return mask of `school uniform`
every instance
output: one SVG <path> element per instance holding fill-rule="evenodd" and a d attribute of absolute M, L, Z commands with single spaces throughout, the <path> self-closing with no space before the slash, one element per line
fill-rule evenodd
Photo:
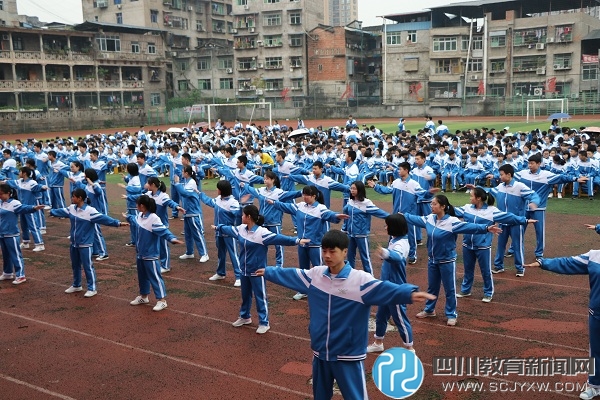
<path fill-rule="evenodd" d="M 43 190 L 43 186 L 31 179 L 24 180 L 23 178 L 16 180 L 9 180 L 5 182 L 12 188 L 17 190 L 17 195 L 20 201 L 24 204 L 33 206 L 39 204 L 37 194 Z M 21 223 L 21 228 L 23 243 L 30 243 L 30 234 L 32 235 L 35 245 L 44 245 L 40 231 L 40 227 L 36 220 L 34 214 L 27 213 L 22 215 L 20 219 Z"/>
<path fill-rule="evenodd" d="M 168 208 L 177 209 L 179 205 L 172 200 L 167 193 L 158 190 L 153 195 L 150 190 L 146 194 L 156 201 L 156 214 L 160 219 L 164 226 L 167 228 L 169 227 L 168 218 Z M 161 268 L 165 270 L 160 272 L 165 272 L 171 270 L 170 260 L 169 241 L 165 238 L 161 237 L 160 242 L 160 258 Z"/>
<path fill-rule="evenodd" d="M 186 250 L 186 255 L 194 255 L 194 243 L 201 257 L 208 254 L 204 236 L 204 231 L 202 217 L 202 212 L 198 193 L 196 193 L 197 185 L 194 179 L 190 178 L 181 183 L 174 184 L 174 188 L 182 199 L 182 207 L 187 211 L 184 215 L 184 226 Z"/>
<path fill-rule="evenodd" d="M 0 247 L 2 251 L 3 267 L 3 274 L 8 275 L 14 274 L 17 279 L 25 276 L 25 267 L 21 249 L 19 236 L 20 236 L 18 220 L 18 215 L 30 214 L 35 212 L 34 206 L 30 205 L 23 205 L 20 201 L 10 198 L 6 201 L 0 200 Z"/>

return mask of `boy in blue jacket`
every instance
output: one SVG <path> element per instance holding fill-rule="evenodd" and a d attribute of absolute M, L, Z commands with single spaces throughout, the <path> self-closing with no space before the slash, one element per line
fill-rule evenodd
<path fill-rule="evenodd" d="M 436 298 L 435 296 L 419 291 L 416 286 L 408 284 L 399 285 L 389 282 L 378 280 L 366 272 L 354 269 L 345 261 L 349 240 L 346 234 L 338 230 L 331 230 L 324 235 L 321 243 L 323 259 L 326 265 L 315 267 L 309 270 L 267 267 L 256 271 L 256 276 L 264 276 L 265 279 L 300 292 L 307 292 L 310 315 L 309 329 L 313 354 L 313 395 L 316 400 L 331 399 L 333 395 L 333 381 L 337 382 L 344 398 L 349 399 L 367 399 L 364 365 L 368 341 L 368 323 L 371 305 L 404 304 Z"/>

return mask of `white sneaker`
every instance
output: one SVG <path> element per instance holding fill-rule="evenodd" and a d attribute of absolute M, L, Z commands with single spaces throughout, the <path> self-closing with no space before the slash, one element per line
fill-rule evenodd
<path fill-rule="evenodd" d="M 25 282 L 26 282 L 26 277 L 22 276 L 24 277 L 19 277 L 12 281 L 12 284 L 15 285 L 19 285 Z"/>
<path fill-rule="evenodd" d="M 560 199 L 562 199 L 563 198 L 562 193 L 558 193 L 558 196 L 556 196 Z"/>
<path fill-rule="evenodd" d="M 2 273 L 4 274 L 0 275 L 0 281 L 8 280 L 12 280 L 15 279 L 15 274 L 10 274 Z"/>
<path fill-rule="evenodd" d="M 29 243 L 21 243 L 20 246 L 21 249 L 29 249 L 30 247 Z"/>
<path fill-rule="evenodd" d="M 84 295 L 84 297 L 88 298 L 93 297 L 97 294 L 97 291 L 88 290 Z"/>
<path fill-rule="evenodd" d="M 179 259 L 193 259 L 194 257 L 194 255 L 193 254 L 189 255 L 191 254 L 184 254 L 180 256 L 179 255 Z"/>
<path fill-rule="evenodd" d="M 236 279 L 234 285 L 232 286 L 236 287 L 240 287 L 241 285 L 241 281 L 240 279 Z"/>
<path fill-rule="evenodd" d="M 257 334 L 263 334 L 267 332 L 270 328 L 270 326 L 268 325 L 259 325 L 259 326 L 256 331 Z"/>
<path fill-rule="evenodd" d="M 40 234 L 46 234 L 46 229 L 40 229 Z"/>
<path fill-rule="evenodd" d="M 149 301 L 148 297 L 146 297 L 144 298 L 143 296 L 139 295 L 134 300 L 130 302 L 130 305 L 136 306 L 134 305 L 140 305 L 149 303 Z"/>
<path fill-rule="evenodd" d="M 580 399 L 587 400 L 593 399 L 594 397 L 599 396 L 600 396 L 600 388 L 595 388 L 588 385 L 588 387 L 585 391 L 580 393 Z"/>
<path fill-rule="evenodd" d="M 248 319 L 243 318 L 239 318 L 231 324 L 235 327 L 242 327 L 240 326 L 251 324 L 252 322 L 251 318 L 246 318 Z"/>
<path fill-rule="evenodd" d="M 307 294 L 304 294 L 299 292 L 297 293 L 293 296 L 294 301 L 295 300 L 300 300 L 306 298 L 307 298 Z"/>
<path fill-rule="evenodd" d="M 43 244 L 41 245 L 36 245 L 32 251 L 34 252 L 38 252 L 43 251 L 45 250 L 45 246 Z"/>
<path fill-rule="evenodd" d="M 47 205 L 45 205 L 44 210 L 50 210 L 51 208 L 51 206 Z"/>
<path fill-rule="evenodd" d="M 70 287 L 65 290 L 65 293 L 69 294 L 77 292 L 81 292 L 83 290 L 81 286 L 79 287 L 70 286 Z"/>
<path fill-rule="evenodd" d="M 209 278 L 209 281 L 211 281 L 224 280 L 225 278 L 226 277 L 218 274 L 215 274 Z"/>
<path fill-rule="evenodd" d="M 207 255 L 203 255 L 199 260 L 200 263 L 203 263 L 208 261 L 209 260 L 209 256 Z"/>
<path fill-rule="evenodd" d="M 107 259 L 110 257 L 107 255 L 103 255 L 99 256 L 95 259 L 98 261 L 102 261 Z"/>
<path fill-rule="evenodd" d="M 550 193 L 548 196 L 548 198 L 553 198 L 553 193 Z"/>
<path fill-rule="evenodd" d="M 167 304 L 166 300 L 162 299 L 164 300 L 159 300 L 153 308 L 153 311 L 159 311 L 163 310 L 167 308 Z"/>
<path fill-rule="evenodd" d="M 367 353 L 382 352 L 384 351 L 384 347 L 383 343 L 379 344 L 375 343 L 371 343 L 367 348 Z"/>
<path fill-rule="evenodd" d="M 172 269 L 168 268 L 161 267 L 160 270 L 161 274 L 163 274 L 172 271 L 170 270 Z"/>

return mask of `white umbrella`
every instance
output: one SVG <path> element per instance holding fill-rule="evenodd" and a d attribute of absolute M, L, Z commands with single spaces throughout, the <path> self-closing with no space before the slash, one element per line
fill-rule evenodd
<path fill-rule="evenodd" d="M 182 129 L 177 127 L 172 127 L 168 129 L 165 131 L 168 133 L 184 133 L 186 132 Z"/>
<path fill-rule="evenodd" d="M 290 138 L 298 136 L 302 136 L 310 133 L 309 129 L 305 128 L 302 128 L 294 130 L 287 136 Z"/>

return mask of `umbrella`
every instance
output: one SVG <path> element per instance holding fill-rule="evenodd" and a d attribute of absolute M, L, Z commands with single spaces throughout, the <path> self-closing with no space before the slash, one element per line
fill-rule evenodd
<path fill-rule="evenodd" d="M 586 128 L 582 130 L 582 132 L 593 133 L 600 133 L 600 127 L 586 127 Z"/>
<path fill-rule="evenodd" d="M 192 126 L 192 128 L 200 128 L 208 126 L 208 123 L 206 122 L 202 122 L 198 123 Z"/>
<path fill-rule="evenodd" d="M 168 129 L 165 131 L 168 133 L 184 133 L 186 132 L 182 129 L 177 127 L 172 127 Z"/>
<path fill-rule="evenodd" d="M 302 128 L 294 130 L 289 134 L 289 138 L 300 136 L 302 136 L 310 133 L 309 129 L 305 128 Z"/>
<path fill-rule="evenodd" d="M 569 114 L 560 112 L 561 113 L 555 113 L 550 115 L 547 119 L 547 120 L 560 119 L 568 119 L 572 117 Z"/>

